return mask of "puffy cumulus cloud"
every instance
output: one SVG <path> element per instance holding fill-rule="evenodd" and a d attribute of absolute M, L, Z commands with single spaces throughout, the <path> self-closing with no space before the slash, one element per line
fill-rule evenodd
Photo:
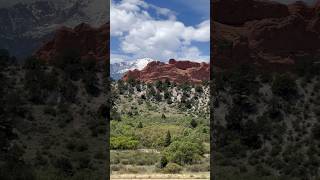
<path fill-rule="evenodd" d="M 148 13 L 148 12 L 143 10 L 141 11 L 140 7 L 144 7 L 148 6 L 143 1 L 137 0 L 124 0 L 119 4 L 114 4 L 116 3 L 112 0 L 111 3 L 110 19 L 111 27 L 111 36 L 120 36 L 124 34 L 122 33 L 129 31 L 132 27 L 135 24 L 139 24 L 143 21 L 150 20 L 151 18 Z"/>
<path fill-rule="evenodd" d="M 196 26 L 196 28 L 192 27 L 186 27 L 184 30 L 182 35 L 183 35 L 184 40 L 189 41 L 193 41 L 206 42 L 210 41 L 210 22 L 209 20 L 205 20 L 205 21 Z"/>
<path fill-rule="evenodd" d="M 123 0 L 117 3 L 113 2 L 111 4 L 111 36 L 119 37 L 120 43 L 120 49 L 126 54 L 130 54 L 135 58 L 149 57 L 161 60 L 166 60 L 170 58 L 177 58 L 184 57 L 185 59 L 196 58 L 208 58 L 203 56 L 200 50 L 196 47 L 192 46 L 192 42 L 210 42 L 210 23 L 208 19 L 195 26 L 186 26 L 183 22 L 177 21 L 175 13 L 168 9 L 155 6 L 140 0 Z M 162 16 L 162 18 L 151 17 L 151 11 L 154 10 L 156 14 Z"/>
<path fill-rule="evenodd" d="M 201 51 L 196 47 L 194 46 L 190 46 L 192 47 L 182 47 L 181 51 L 177 58 L 179 59 L 186 60 L 192 60 L 200 62 L 209 62 L 210 60 L 210 56 L 208 55 L 202 55 Z"/>

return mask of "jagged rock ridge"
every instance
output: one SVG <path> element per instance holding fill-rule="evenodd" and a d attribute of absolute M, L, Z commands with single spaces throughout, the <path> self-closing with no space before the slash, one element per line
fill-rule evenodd
<path fill-rule="evenodd" d="M 212 50 L 213 54 L 212 59 L 213 65 L 218 68 L 229 68 L 241 64 L 251 64 L 259 68 L 269 71 L 284 71 L 292 69 L 299 60 L 306 56 L 315 56 L 319 55 L 320 45 L 320 21 L 318 15 L 320 11 L 318 5 L 310 6 L 300 1 L 292 4 L 286 5 L 270 1 L 248 0 L 217 0 L 212 2 L 216 10 L 216 16 L 212 22 L 212 32 L 213 42 Z M 231 9 L 228 7 L 232 7 L 233 13 L 229 15 L 223 15 L 225 9 Z M 266 10 L 273 8 L 270 12 Z M 251 12 L 249 14 L 242 12 Z M 237 17 L 234 20 L 233 16 Z"/>
<path fill-rule="evenodd" d="M 57 30 L 53 39 L 48 42 L 35 52 L 35 56 L 43 60 L 50 61 L 54 59 L 58 55 L 62 53 L 66 50 L 77 50 L 80 54 L 81 57 L 86 57 L 90 56 L 98 60 L 105 60 L 109 59 L 108 54 L 109 56 L 109 23 L 107 23 L 98 28 L 94 28 L 87 24 L 83 23 L 73 28 L 63 27 Z"/>
<path fill-rule="evenodd" d="M 189 61 L 178 61 L 171 58 L 168 63 L 157 61 L 150 62 L 145 68 L 141 70 L 137 70 L 129 71 L 124 75 L 122 79 L 126 81 L 131 78 L 147 83 L 151 83 L 159 80 L 162 81 L 168 80 L 179 84 L 183 83 L 187 83 L 198 84 L 204 81 L 209 81 L 210 77 L 209 69 L 210 67 L 208 63 L 201 63 Z"/>

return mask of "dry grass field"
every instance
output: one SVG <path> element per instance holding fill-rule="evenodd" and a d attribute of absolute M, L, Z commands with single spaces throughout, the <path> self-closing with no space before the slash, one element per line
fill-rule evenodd
<path fill-rule="evenodd" d="M 112 174 L 111 177 L 112 180 L 129 180 L 127 179 L 144 180 L 150 179 L 154 180 L 161 180 L 165 179 L 176 180 L 184 179 L 191 180 L 206 180 L 210 179 L 210 177 L 209 173 L 194 173 L 190 174 Z"/>

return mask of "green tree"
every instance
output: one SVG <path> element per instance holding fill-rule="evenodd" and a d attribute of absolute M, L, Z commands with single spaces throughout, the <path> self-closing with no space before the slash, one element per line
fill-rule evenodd
<path fill-rule="evenodd" d="M 135 78 L 131 77 L 129 77 L 127 82 L 128 82 L 129 85 L 131 85 L 131 87 L 135 87 L 137 84 L 137 82 Z"/>
<path fill-rule="evenodd" d="M 44 103 L 46 96 L 46 92 L 44 86 L 45 81 L 44 77 L 46 76 L 44 71 L 43 70 L 39 68 L 40 69 L 27 69 L 25 75 L 24 87 L 25 87 L 27 94 L 28 99 L 34 103 L 39 104 Z M 32 66 L 35 67 L 37 66 Z"/>
<path fill-rule="evenodd" d="M 289 100 L 297 96 L 297 86 L 295 80 L 288 74 L 283 74 L 281 75 L 277 75 L 274 80 L 272 84 L 272 90 L 273 94 L 277 95 L 277 96 L 281 97 L 286 100 Z"/>
<path fill-rule="evenodd" d="M 166 78 L 163 84 L 163 85 L 167 90 L 171 85 L 171 83 L 169 79 L 167 78 Z"/>
<path fill-rule="evenodd" d="M 142 122 L 139 122 L 138 126 L 136 127 L 139 128 L 143 128 L 143 126 Z"/>
<path fill-rule="evenodd" d="M 168 130 L 165 138 L 165 142 L 164 146 L 167 147 L 171 144 L 171 136 L 170 131 L 169 132 Z"/>
<path fill-rule="evenodd" d="M 159 80 L 155 82 L 155 86 L 160 92 L 163 91 L 163 82 L 160 80 Z"/>
<path fill-rule="evenodd" d="M 85 58 L 80 61 L 80 62 L 83 69 L 88 72 L 96 72 L 97 68 L 97 60 L 93 58 Z"/>
<path fill-rule="evenodd" d="M 79 50 L 75 49 L 65 49 L 56 56 L 53 62 L 53 65 L 63 70 L 67 77 L 75 81 L 79 80 L 82 75 L 84 71 L 84 70 L 81 64 L 81 59 Z"/>
<path fill-rule="evenodd" d="M 88 72 L 90 73 L 86 73 L 86 74 L 83 78 L 83 82 L 87 93 L 95 97 L 98 97 L 99 96 L 101 91 L 99 87 L 98 79 L 96 75 L 96 73 L 92 72 Z"/>
<path fill-rule="evenodd" d="M 198 86 L 195 87 L 195 91 L 198 93 L 202 93 L 203 91 L 202 87 L 198 85 Z"/>
<path fill-rule="evenodd" d="M 166 167 L 166 166 L 168 163 L 168 161 L 166 157 L 165 156 L 161 156 L 160 161 L 160 168 L 162 168 Z"/>
<path fill-rule="evenodd" d="M 39 70 L 43 68 L 45 63 L 43 62 L 45 61 L 42 61 L 34 57 L 29 57 L 25 60 L 24 65 L 24 69 L 31 70 Z"/>
<path fill-rule="evenodd" d="M 162 100 L 162 94 L 161 96 L 160 92 L 157 92 L 155 95 L 155 100 L 159 102 Z"/>
<path fill-rule="evenodd" d="M 147 89 L 147 97 L 150 98 L 154 97 L 156 95 L 156 91 L 155 91 L 154 87 L 151 87 Z"/>
<path fill-rule="evenodd" d="M 125 93 L 128 89 L 128 88 L 124 81 L 120 80 L 118 80 L 117 83 L 118 88 L 119 92 L 120 95 L 121 93 L 121 95 Z"/>
<path fill-rule="evenodd" d="M 64 99 L 65 100 L 69 102 L 74 102 L 76 101 L 76 97 L 78 92 L 78 87 L 75 85 L 74 84 L 71 80 L 66 77 L 64 77 L 63 79 L 62 77 L 62 82 L 58 85 L 60 85 L 59 88 L 61 94 Z"/>
<path fill-rule="evenodd" d="M 165 99 L 169 100 L 167 99 L 171 98 L 171 94 L 167 89 L 164 93 L 164 99 Z"/>
<path fill-rule="evenodd" d="M 192 119 L 190 123 L 190 124 L 192 128 L 196 128 L 198 124 L 195 119 Z"/>
<path fill-rule="evenodd" d="M 166 118 L 165 114 L 162 114 L 161 118 L 163 119 L 167 119 Z"/>
<path fill-rule="evenodd" d="M 165 150 L 164 152 L 169 162 L 173 162 L 179 164 L 179 165 L 183 165 L 195 163 L 199 161 L 204 152 L 204 149 L 201 143 L 202 142 L 195 142 L 187 141 L 183 140 L 185 141 L 175 141 L 168 146 Z"/>

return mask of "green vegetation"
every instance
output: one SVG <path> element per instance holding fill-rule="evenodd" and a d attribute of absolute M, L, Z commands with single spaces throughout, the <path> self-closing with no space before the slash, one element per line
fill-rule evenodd
<path fill-rule="evenodd" d="M 213 155 L 213 169 L 215 169 L 215 179 L 221 179 L 235 180 L 242 179 L 265 179 L 269 180 L 292 179 L 317 179 L 320 175 L 319 169 L 320 161 L 319 155 L 320 151 L 319 147 L 319 121 L 320 115 L 317 110 L 320 107 L 318 102 L 320 95 L 318 88 L 320 80 L 317 61 L 317 58 L 311 58 L 310 61 L 301 62 L 297 62 L 296 71 L 292 71 L 287 73 L 276 73 L 260 72 L 249 66 L 244 65 L 236 67 L 232 69 L 214 74 L 214 78 L 215 99 L 213 100 L 214 118 L 214 122 L 212 128 L 214 142 Z"/>
<path fill-rule="evenodd" d="M 110 142 L 111 149 L 123 149 L 121 150 L 130 149 L 136 149 L 139 142 L 136 140 L 133 139 L 135 138 L 123 136 L 119 136 L 117 137 L 111 137 Z"/>
<path fill-rule="evenodd" d="M 18 64 L 15 59 L 5 50 L 0 50 L 0 79 L 1 83 L 0 90 L 1 94 L 0 101 L 0 124 L 1 128 L 0 137 L 0 179 L 7 180 L 23 179 L 28 180 L 52 180 L 57 179 L 62 180 L 66 179 L 77 180 L 81 179 L 92 180 L 101 180 L 105 175 L 105 154 L 106 114 L 103 105 L 107 100 L 106 94 L 100 90 L 104 89 L 102 76 L 103 67 L 99 66 L 92 60 L 82 60 L 77 54 L 70 50 L 51 60 L 52 64 L 32 57 L 26 59 L 23 64 Z"/>
<path fill-rule="evenodd" d="M 187 84 L 177 85 L 168 81 L 157 81 L 152 84 L 145 84 L 131 79 L 127 82 L 119 81 L 113 84 L 113 93 L 116 97 L 115 102 L 111 116 L 111 155 L 112 173 L 169 173 L 200 172 L 208 172 L 209 138 L 208 94 L 208 86 L 201 86 L 193 87 Z M 186 96 L 184 100 L 180 99 L 182 95 Z M 200 98 L 196 99 L 197 94 Z"/>

